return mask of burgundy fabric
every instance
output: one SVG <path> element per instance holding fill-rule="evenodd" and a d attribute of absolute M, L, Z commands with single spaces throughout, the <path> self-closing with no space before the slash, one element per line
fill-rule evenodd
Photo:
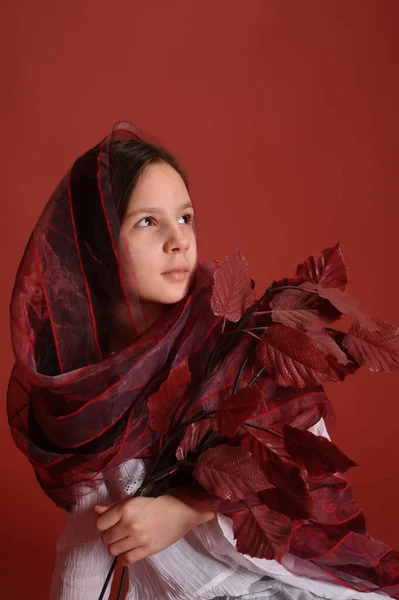
<path fill-rule="evenodd" d="M 141 335 L 133 337 L 131 345 L 111 356 L 108 350 L 108 338 L 112 328 L 109 308 L 114 303 L 126 302 L 134 326 L 134 317 L 140 313 L 140 301 L 127 296 L 121 273 L 117 249 L 120 226 L 112 191 L 109 167 L 110 143 L 115 140 L 138 139 L 155 142 L 130 123 L 118 123 L 105 139 L 76 160 L 47 203 L 29 240 L 17 274 L 11 301 L 12 343 L 16 360 L 8 387 L 8 413 L 12 434 L 17 445 L 28 457 L 44 490 L 57 505 L 67 507 L 76 501 L 81 483 L 87 483 L 90 488 L 97 484 L 96 475 L 109 465 L 140 455 L 152 441 L 146 400 L 168 376 L 170 369 L 189 356 L 193 374 L 197 370 L 194 364 L 203 365 L 218 333 L 221 319 L 209 309 L 214 262 L 199 262 L 189 294 L 170 308 L 169 312 Z"/>
<path fill-rule="evenodd" d="M 109 466 L 119 464 L 131 458 L 149 456 L 157 434 L 150 430 L 147 400 L 168 377 L 170 370 L 188 357 L 192 380 L 182 400 L 182 407 L 189 400 L 203 377 L 206 361 L 222 331 L 223 319 L 214 315 L 210 307 L 215 261 L 199 262 L 192 285 L 187 295 L 141 335 L 132 336 L 131 344 L 112 355 L 107 345 L 112 328 L 109 307 L 125 301 L 135 330 L 135 317 L 140 316 L 140 299 L 127 298 L 117 251 L 120 226 L 112 190 L 109 167 L 112 140 L 137 139 L 155 142 L 130 123 L 118 123 L 104 140 L 76 160 L 47 203 L 29 240 L 18 270 L 10 306 L 12 339 L 15 361 L 9 384 L 7 401 L 9 422 L 15 443 L 28 458 L 44 491 L 57 505 L 70 509 L 80 495 L 89 491 L 101 480 L 95 477 Z M 310 521 L 298 521 L 295 525 L 289 553 L 283 559 L 283 565 L 297 574 L 338 583 L 361 590 L 382 589 L 399 599 L 398 554 L 387 546 L 370 538 L 365 531 L 364 518 L 345 479 L 340 474 L 306 478 L 315 508 L 315 517 Z M 266 427 L 288 424 L 304 429 L 310 427 L 332 410 L 321 386 L 310 389 L 277 386 L 265 373 L 256 381 L 266 396 L 268 411 L 255 422 Z M 242 336 L 223 364 L 204 386 L 189 414 L 201 408 L 216 409 L 226 393 L 232 388 L 240 365 L 248 350 L 249 337 Z M 257 372 L 259 366 L 249 360 L 241 379 L 243 384 Z"/>

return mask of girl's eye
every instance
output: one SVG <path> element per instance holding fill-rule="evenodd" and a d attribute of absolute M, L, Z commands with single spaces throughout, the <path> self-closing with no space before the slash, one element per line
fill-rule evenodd
<path fill-rule="evenodd" d="M 194 217 L 192 216 L 194 215 L 187 213 L 189 214 L 181 215 L 183 216 L 179 218 L 181 219 L 184 218 L 188 219 L 186 221 L 186 224 L 188 224 L 192 223 Z M 136 225 L 142 227 L 141 223 L 144 222 L 149 221 L 150 223 L 153 222 L 153 218 L 151 217 L 145 217 L 139 221 Z"/>
<path fill-rule="evenodd" d="M 153 220 L 152 217 L 145 217 L 139 221 L 136 225 L 136 226 L 140 226 L 140 222 L 141 223 L 144 221 L 151 221 Z"/>
<path fill-rule="evenodd" d="M 187 224 L 189 224 L 193 221 L 193 217 L 194 218 L 192 214 L 188 213 L 189 214 L 182 215 L 181 219 L 182 218 L 186 217 L 188 218 L 187 220 Z"/>

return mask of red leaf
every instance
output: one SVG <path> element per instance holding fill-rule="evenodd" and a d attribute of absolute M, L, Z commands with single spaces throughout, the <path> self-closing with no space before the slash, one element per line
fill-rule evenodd
<path fill-rule="evenodd" d="M 313 385 L 317 385 L 327 382 L 336 382 L 344 378 L 343 368 L 338 368 L 319 345 L 305 333 L 279 324 L 274 324 L 264 331 L 261 340 L 256 347 L 256 353 L 260 361 L 266 368 L 269 374 L 280 386 L 295 386 L 301 388 Z"/>
<path fill-rule="evenodd" d="M 270 401 L 267 410 L 261 414 L 257 414 L 255 419 L 251 421 L 251 424 L 275 430 L 275 425 L 279 428 L 285 423 L 300 428 L 308 428 L 304 425 L 310 418 L 309 427 L 315 424 L 320 418 L 332 413 L 332 407 L 325 393 L 321 390 L 308 389 L 303 391 L 293 387 L 282 388 L 281 386 L 273 401 Z M 263 432 L 252 427 L 244 426 L 255 438 L 260 432 L 263 436 Z M 317 416 L 316 408 L 318 412 L 318 418 L 313 419 Z M 280 429 L 276 431 L 281 434 Z M 312 410 L 312 414 L 308 413 Z"/>
<path fill-rule="evenodd" d="M 222 403 L 220 411 L 218 413 L 218 431 L 220 435 L 232 437 L 249 417 L 251 417 L 261 406 L 264 396 L 257 386 L 253 385 L 254 386 L 242 388 L 232 397 Z"/>
<path fill-rule="evenodd" d="M 269 510 L 267 507 L 261 505 L 247 510 L 243 510 L 238 512 L 233 515 L 233 526 L 234 536 L 237 541 L 236 546 L 237 550 L 242 553 L 254 557 L 280 560 L 288 551 L 291 535 L 291 523 L 288 518 L 274 511 Z"/>
<path fill-rule="evenodd" d="M 264 471 L 268 479 L 274 486 L 285 490 L 294 494 L 302 494 L 308 491 L 304 479 L 302 478 L 300 468 L 292 462 L 282 460 L 276 456 L 273 460 L 269 460 L 264 467 Z"/>
<path fill-rule="evenodd" d="M 325 249 L 321 253 L 311 256 L 303 263 L 299 265 L 296 270 L 296 276 L 301 277 L 308 281 L 313 282 L 323 287 L 334 288 L 341 290 L 345 292 L 347 288 L 347 272 L 342 253 L 338 242 L 335 246 Z"/>
<path fill-rule="evenodd" d="M 323 349 L 325 353 L 336 358 L 339 363 L 345 366 L 349 364 L 350 362 L 346 354 L 345 353 L 328 333 L 325 329 L 318 331 L 309 331 L 308 334 L 318 345 L 319 347 Z"/>
<path fill-rule="evenodd" d="M 373 319 L 366 314 L 360 306 L 358 302 L 348 294 L 339 289 L 333 288 L 325 288 L 319 285 L 307 282 L 302 285 L 303 288 L 319 295 L 319 296 L 328 300 L 342 313 L 352 315 L 358 319 L 363 327 L 372 331 L 376 330 L 377 327 Z"/>
<path fill-rule="evenodd" d="M 306 278 L 302 277 L 293 277 L 283 278 L 279 280 L 276 280 L 268 287 L 272 289 L 277 287 L 296 286 L 300 286 L 305 280 L 306 282 Z"/>
<path fill-rule="evenodd" d="M 311 292 L 304 292 L 301 290 L 288 289 L 280 292 L 271 300 L 270 305 L 272 312 L 271 316 L 273 321 L 291 327 L 310 331 L 324 329 L 324 323 L 332 323 L 341 316 L 341 312 L 336 309 L 330 302 Z"/>
<path fill-rule="evenodd" d="M 313 504 L 311 496 L 308 493 L 302 497 L 302 496 L 292 494 L 280 488 L 274 488 L 269 490 L 265 490 L 259 493 L 259 495 L 262 501 L 270 510 L 274 510 L 294 521 L 296 520 L 313 518 Z"/>
<path fill-rule="evenodd" d="M 310 432 L 301 430 L 285 424 L 283 428 L 284 440 L 286 449 L 292 457 L 306 468 L 309 474 L 315 475 L 319 475 L 323 473 L 329 473 L 344 472 L 357 464 L 349 458 L 334 444 L 326 438 L 322 436 L 317 436 Z"/>
<path fill-rule="evenodd" d="M 300 468 L 290 461 L 285 461 L 280 459 L 276 456 L 274 459 L 267 462 L 264 467 L 264 471 L 270 482 L 276 486 L 276 489 L 265 490 L 259 493 L 259 497 L 264 501 L 269 508 L 277 511 L 294 520 L 311 517 L 313 513 L 313 502 L 304 479 L 302 478 Z"/>
<path fill-rule="evenodd" d="M 254 457 L 261 467 L 270 459 L 268 447 L 260 442 L 255 438 L 248 434 L 241 442 L 241 448 L 246 452 L 250 452 L 253 457 Z"/>
<path fill-rule="evenodd" d="M 183 397 L 191 378 L 188 363 L 187 356 L 182 362 L 171 370 L 168 379 L 160 386 L 159 390 L 150 396 L 146 402 L 150 411 L 150 426 L 155 431 L 160 431 L 168 429 L 175 410 Z"/>
<path fill-rule="evenodd" d="M 250 452 L 263 469 L 268 461 L 276 455 L 280 457 L 289 459 L 290 457 L 285 448 L 284 440 L 280 435 L 276 435 L 262 430 L 251 427 L 244 427 L 244 428 L 248 435 L 241 441 L 241 446 L 244 451 Z"/>
<path fill-rule="evenodd" d="M 258 464 L 252 457 L 250 453 L 243 451 L 239 448 L 223 444 L 207 450 L 200 456 L 194 469 L 193 475 L 201 484 L 210 493 L 221 498 L 231 500 L 237 499 L 240 500 L 270 486 L 269 482 Z"/>
<path fill-rule="evenodd" d="M 190 452 L 194 452 L 206 434 L 210 431 L 211 427 L 211 419 L 205 419 L 198 421 L 191 424 L 187 427 L 185 434 L 181 442 L 176 451 L 176 456 L 178 460 L 184 460 Z"/>
<path fill-rule="evenodd" d="M 344 338 L 343 345 L 360 365 L 366 365 L 369 370 L 376 372 L 390 372 L 399 368 L 399 327 L 393 325 L 386 322 L 381 322 L 374 318 L 374 321 L 378 327 L 378 330 L 372 332 L 364 328 L 357 322 L 353 323 L 350 328 L 349 332 Z"/>
<path fill-rule="evenodd" d="M 214 285 L 211 300 L 211 307 L 215 315 L 222 316 L 233 322 L 238 322 L 244 313 L 256 300 L 251 284 L 251 280 L 248 275 L 248 267 L 245 259 L 238 248 L 234 254 L 226 257 L 216 268 L 214 276 Z"/>

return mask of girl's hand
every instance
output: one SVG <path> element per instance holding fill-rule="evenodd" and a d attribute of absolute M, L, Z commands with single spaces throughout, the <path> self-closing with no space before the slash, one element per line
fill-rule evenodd
<path fill-rule="evenodd" d="M 108 545 L 108 550 L 111 556 L 118 556 L 122 565 L 126 566 L 169 547 L 185 535 L 192 528 L 213 518 L 216 514 L 211 511 L 201 508 L 193 503 L 188 504 L 171 495 L 165 495 L 154 498 L 141 496 L 134 498 L 129 498 L 119 503 L 109 506 L 101 506 L 97 505 L 93 507 L 94 512 L 99 515 L 96 521 L 97 530 L 104 532 L 101 537 L 102 541 Z"/>

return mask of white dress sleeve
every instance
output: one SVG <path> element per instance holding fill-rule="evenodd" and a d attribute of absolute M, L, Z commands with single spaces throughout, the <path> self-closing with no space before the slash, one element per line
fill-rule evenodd
<path fill-rule="evenodd" d="M 104 483 L 97 489 L 84 496 L 74 508 L 72 512 L 64 511 L 66 520 L 66 527 L 56 544 L 57 553 L 53 572 L 51 585 L 50 600 L 98 600 L 102 588 L 113 559 L 109 554 L 106 546 L 101 539 L 101 534 L 95 527 L 95 515 L 92 508 L 95 504 L 110 504 L 112 500 Z M 112 581 L 110 581 L 107 592 L 104 596 L 104 600 L 108 599 Z"/>
<path fill-rule="evenodd" d="M 308 429 L 310 432 L 318 436 L 321 436 L 325 437 L 331 441 L 331 439 L 329 435 L 323 418 L 321 418 L 317 423 Z"/>

